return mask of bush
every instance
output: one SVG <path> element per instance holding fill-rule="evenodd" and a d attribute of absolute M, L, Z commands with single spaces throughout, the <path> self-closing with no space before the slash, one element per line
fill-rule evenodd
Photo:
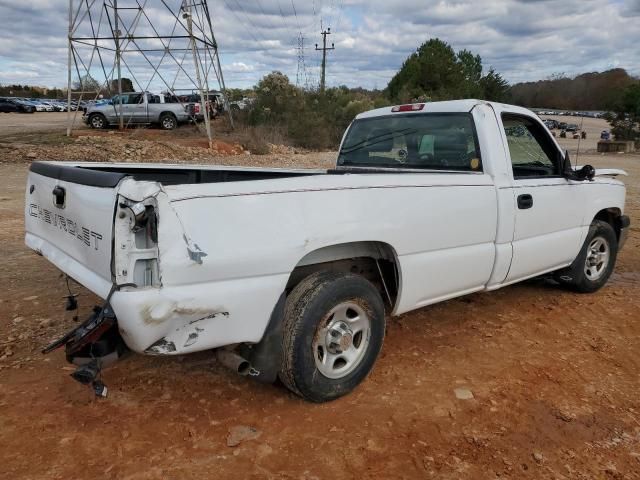
<path fill-rule="evenodd" d="M 256 87 L 256 101 L 247 119 L 249 125 L 280 129 L 285 132 L 293 145 L 313 149 L 336 149 L 345 130 L 357 114 L 375 108 L 376 102 L 380 105 L 387 103 L 378 92 L 368 92 L 361 90 L 351 90 L 344 86 L 328 89 L 324 92 L 314 91 L 305 91 L 291 84 L 287 76 L 279 72 L 273 72 L 263 78 Z"/>

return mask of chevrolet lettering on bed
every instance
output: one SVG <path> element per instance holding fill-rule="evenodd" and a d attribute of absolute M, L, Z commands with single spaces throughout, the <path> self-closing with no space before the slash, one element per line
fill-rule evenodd
<path fill-rule="evenodd" d="M 99 249 L 99 242 L 104 237 L 99 233 L 89 229 L 83 226 L 79 226 L 77 222 L 60 214 L 41 207 L 36 204 L 29 204 L 29 212 L 30 216 L 35 217 L 65 232 L 83 242 L 88 247 L 94 246 L 95 251 Z"/>
<path fill-rule="evenodd" d="M 583 293 L 595 292 L 607 283 L 628 233 L 629 219 L 625 214 L 625 171 L 574 165 L 535 113 L 521 107 L 476 100 L 461 100 L 385 107 L 357 115 L 343 137 L 334 169 L 304 170 L 156 164 L 33 162 L 28 179 L 25 208 L 26 244 L 105 301 L 80 326 L 44 350 L 65 346 L 67 359 L 81 366 L 73 377 L 99 390 L 99 372 L 128 349 L 142 354 L 171 356 L 209 350 L 225 366 L 266 383 L 278 379 L 293 392 L 314 403 L 331 400 L 353 391 L 369 374 L 382 348 L 386 318 L 479 290 L 489 292 L 533 277 L 544 276 L 557 286 Z"/>

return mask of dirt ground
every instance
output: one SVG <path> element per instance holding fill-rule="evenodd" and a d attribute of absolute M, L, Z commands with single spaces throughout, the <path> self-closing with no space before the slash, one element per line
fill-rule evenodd
<path fill-rule="evenodd" d="M 27 132 L 37 132 L 46 129 L 51 129 L 55 128 L 61 130 L 65 129 L 67 125 L 67 112 L 34 112 L 33 114 L 11 113 L 0 113 L 0 132 L 4 133 Z M 73 129 L 85 129 L 87 128 L 82 121 L 82 112 L 80 111 L 74 116 Z"/>
<path fill-rule="evenodd" d="M 329 166 L 331 154 L 218 155 L 198 150 L 172 150 L 160 141 L 137 140 L 112 134 L 93 139 L 64 141 L 57 134 L 0 138 L 0 245 L 3 261 L 0 288 L 0 479 L 139 479 L 270 478 L 295 479 L 391 478 L 640 479 L 640 155 L 585 155 L 580 162 L 623 168 L 629 172 L 627 210 L 632 222 L 631 234 L 609 285 L 591 296 L 568 293 L 541 279 L 489 293 L 480 293 L 436 305 L 389 320 L 383 352 L 371 375 L 353 394 L 328 404 L 317 405 L 304 402 L 281 387 L 261 385 L 228 372 L 205 353 L 184 357 L 160 358 L 132 355 L 102 374 L 110 396 L 101 400 L 69 377 L 72 370 L 61 351 L 43 357 L 39 348 L 75 324 L 63 311 L 66 288 L 56 268 L 23 246 L 23 196 L 29 159 L 40 158 L 88 159 L 118 156 L 146 161 L 167 151 L 168 160 L 283 166 Z M 80 310 L 85 313 L 96 300 L 84 290 L 72 285 L 79 294 Z M 228 446 L 242 430 L 251 434 L 236 446 Z M 457 399 L 455 389 L 467 389 L 474 398 Z M 146 152 L 125 154 L 126 143 Z"/>

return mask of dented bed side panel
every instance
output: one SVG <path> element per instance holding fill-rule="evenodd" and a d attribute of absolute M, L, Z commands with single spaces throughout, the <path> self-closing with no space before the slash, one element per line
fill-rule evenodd
<path fill-rule="evenodd" d="M 278 298 L 287 279 L 286 274 L 263 277 L 234 279 L 225 281 L 139 290 L 123 290 L 113 294 L 111 304 L 118 317 L 120 332 L 127 345 L 134 351 L 155 355 L 183 354 L 243 342 L 259 342 L 266 325 L 262 320 L 266 310 L 267 319 L 271 312 L 273 301 Z"/>
<path fill-rule="evenodd" d="M 297 264 L 309 253 L 327 246 L 360 241 L 387 242 L 396 252 L 406 281 L 401 294 L 400 308 L 409 309 L 426 299 L 436 298 L 452 287 L 445 281 L 425 287 L 425 275 L 465 279 L 464 288 L 480 288 L 490 275 L 494 257 L 495 213 L 495 193 L 491 178 L 486 175 L 441 175 L 435 176 L 383 175 L 365 178 L 361 174 L 271 181 L 264 184 L 270 190 L 226 194 L 230 185 L 184 186 L 145 188 L 157 204 L 160 288 L 125 288 L 114 294 L 111 303 L 118 317 L 122 336 L 132 350 L 157 355 L 182 354 L 236 343 L 260 341 L 268 324 L 271 313 Z M 149 200 L 136 193 L 135 183 L 127 185 L 123 182 L 119 194 L 138 200 Z M 427 208 L 441 203 L 454 205 L 461 196 L 467 198 L 466 207 L 449 210 Z M 452 248 L 455 258 L 462 258 L 454 273 L 449 270 L 445 248 Z M 476 259 L 471 273 L 466 265 L 466 259 Z M 417 226 L 416 217 L 424 220 Z"/>

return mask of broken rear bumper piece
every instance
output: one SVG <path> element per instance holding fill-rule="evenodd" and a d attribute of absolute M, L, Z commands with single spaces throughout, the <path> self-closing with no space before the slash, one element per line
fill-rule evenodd
<path fill-rule="evenodd" d="M 114 363 L 125 353 L 127 349 L 119 334 L 117 326 L 117 320 L 110 306 L 107 302 L 103 307 L 95 307 L 93 311 L 85 321 L 62 337 L 43 348 L 42 353 L 46 354 L 64 346 L 67 361 L 77 365 L 83 365 L 93 361 L 98 361 L 101 367 L 105 367 Z"/>

